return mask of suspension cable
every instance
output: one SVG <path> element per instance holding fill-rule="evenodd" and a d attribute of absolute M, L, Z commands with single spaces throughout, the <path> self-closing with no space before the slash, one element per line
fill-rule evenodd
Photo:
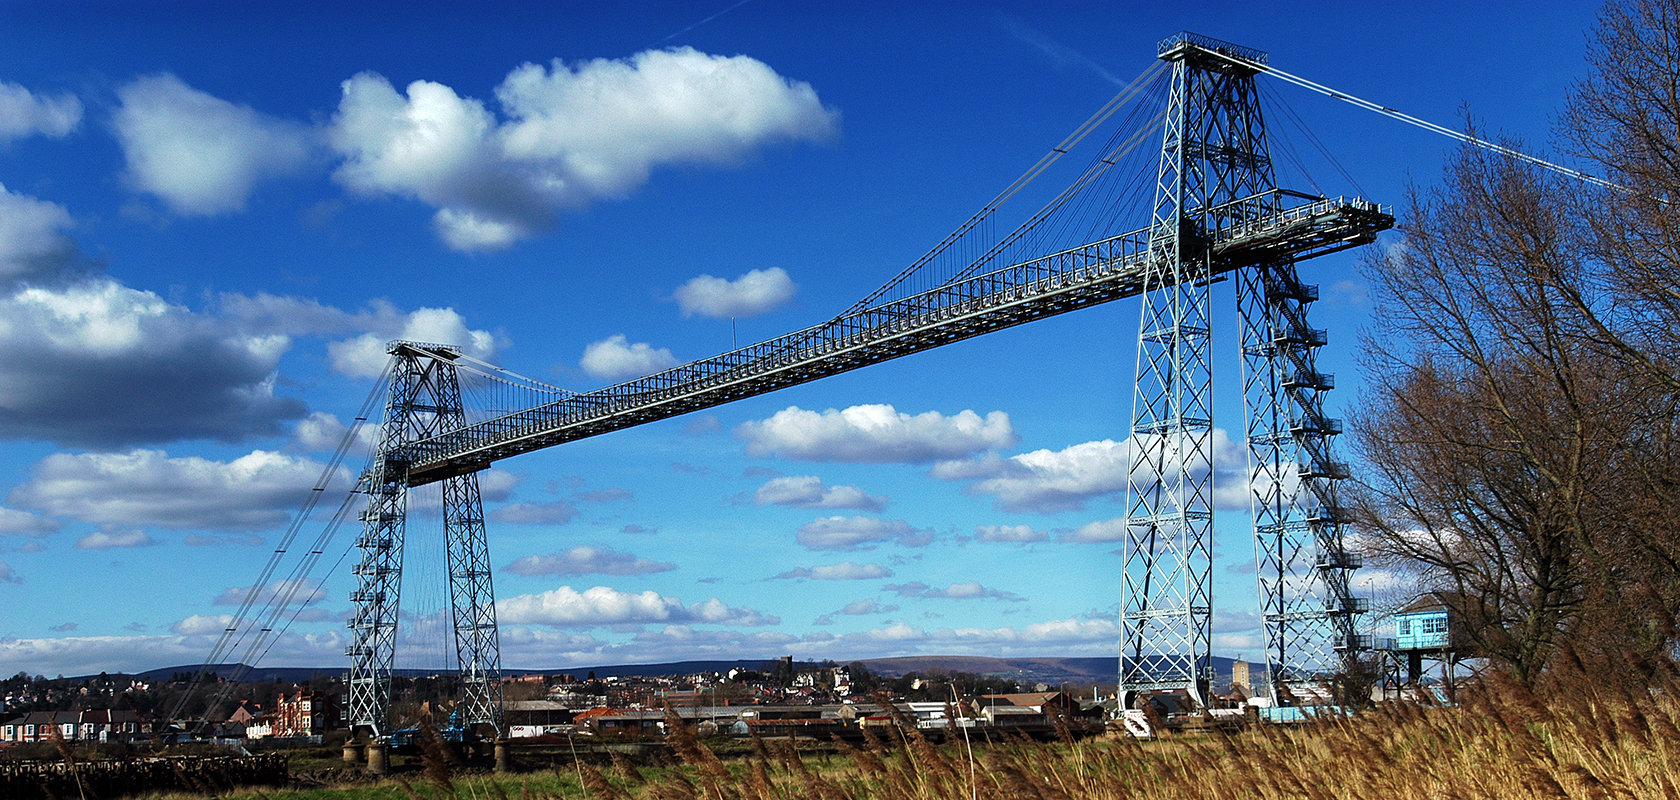
<path fill-rule="evenodd" d="M 498 365 L 462 353 L 457 356 L 456 364 L 460 367 L 486 378 L 508 380 L 535 388 L 565 395 L 575 395 L 579 392 L 548 384 L 519 374 Z M 460 365 L 461 361 L 469 362 L 469 365 Z M 493 372 L 501 375 L 489 374 Z"/>
<path fill-rule="evenodd" d="M 1025 223 L 988 250 L 984 254 L 943 284 L 948 286 L 970 277 L 986 264 L 1030 232 L 1046 219 L 1066 205 L 1070 199 L 1077 195 L 1153 133 L 1159 131 L 1167 113 L 1165 108 L 1113 150 L 1097 159 L 1090 169 Z"/>
<path fill-rule="evenodd" d="M 1167 68 L 1166 62 L 1157 61 L 1114 96 L 1101 108 L 989 203 L 927 253 L 884 285 L 856 303 L 841 316 L 866 308 L 910 277 L 970 231 L 988 219 L 997 209 L 1058 160 L 1151 83 L 1155 77 Z"/>
<path fill-rule="evenodd" d="M 1608 180 L 1531 155 L 1515 149 L 1473 136 L 1331 88 L 1273 67 L 1226 53 L 1220 53 L 1224 57 L 1240 62 L 1260 72 L 1271 74 L 1285 81 L 1368 110 L 1402 121 L 1420 128 L 1536 166 L 1601 187 L 1623 190 L 1627 188 Z"/>

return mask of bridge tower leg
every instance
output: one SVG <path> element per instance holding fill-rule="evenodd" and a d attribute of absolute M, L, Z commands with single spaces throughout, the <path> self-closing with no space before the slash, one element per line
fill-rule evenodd
<path fill-rule="evenodd" d="M 464 427 L 466 421 L 455 363 L 460 351 L 449 347 L 398 342 L 388 349 L 393 357 L 389 393 L 378 451 L 361 479 L 360 489 L 370 498 L 362 515 L 365 530 L 357 545 L 363 553 L 354 570 L 359 583 L 351 598 L 355 610 L 348 624 L 351 633 L 348 724 L 378 735 L 386 732 L 396 647 L 411 446 L 417 441 Z M 502 733 L 499 648 L 489 556 L 476 472 L 450 477 L 443 482 L 443 515 L 457 656 L 463 688 L 462 706 L 466 726 L 485 724 Z"/>
<path fill-rule="evenodd" d="M 1211 372 L 1208 359 L 1209 284 L 1217 256 L 1204 243 L 1258 218 L 1277 213 L 1275 183 L 1254 76 L 1268 61 L 1262 52 L 1188 33 L 1162 40 L 1158 54 L 1173 65 L 1140 327 L 1132 429 L 1134 452 L 1128 495 L 1128 532 L 1124 551 L 1120 680 L 1123 700 L 1140 691 L 1183 690 L 1200 703 L 1208 697 L 1211 675 L 1211 547 L 1213 524 Z M 1300 283 L 1293 261 L 1283 260 L 1237 270 L 1249 468 L 1260 599 L 1273 699 L 1288 699 L 1288 687 L 1317 681 L 1348 665 L 1365 643 L 1354 627 L 1365 601 L 1350 595 L 1348 574 L 1360 561 L 1345 548 L 1337 484 L 1348 475 L 1330 445 L 1341 424 L 1325 415 L 1321 398 L 1334 381 L 1316 368 L 1316 351 L 1325 344 L 1324 331 L 1310 328 L 1306 315 L 1317 288 Z"/>
<path fill-rule="evenodd" d="M 1139 692 L 1183 690 L 1205 704 L 1211 685 L 1211 549 L 1214 513 L 1209 290 L 1217 256 L 1205 243 L 1256 218 L 1276 213 L 1275 184 L 1255 80 L 1267 54 L 1189 33 L 1162 40 L 1158 53 L 1174 67 L 1165 125 L 1138 342 L 1121 614 L 1120 689 L 1126 702 Z M 1318 395 L 1332 384 L 1313 364 L 1324 333 L 1307 327 L 1306 308 L 1317 293 L 1298 281 L 1292 262 L 1239 269 L 1238 288 L 1261 605 L 1266 621 L 1270 674 L 1289 680 L 1328 673 L 1326 651 L 1354 649 L 1353 615 L 1362 609 L 1347 592 L 1347 571 L 1359 565 L 1342 545 L 1335 485 L 1347 472 L 1329 451 L 1329 440 L 1340 428 L 1324 416 Z"/>
<path fill-rule="evenodd" d="M 489 557 L 477 473 L 448 478 L 443 485 L 445 521 L 457 662 L 462 686 L 461 706 L 466 726 L 490 725 L 498 737 L 504 733 L 500 679 L 499 640 Z"/>
<path fill-rule="evenodd" d="M 1242 327 L 1248 444 L 1259 597 L 1273 702 L 1301 699 L 1300 686 L 1314 684 L 1348 666 L 1370 643 L 1356 632 L 1355 616 L 1366 610 L 1366 600 L 1351 595 L 1348 573 L 1362 565 L 1358 555 L 1348 552 L 1341 529 L 1347 518 L 1338 498 L 1338 483 L 1349 476 L 1347 466 L 1335 458 L 1331 439 L 1342 430 L 1340 422 L 1324 414 L 1323 393 L 1334 387 L 1334 377 L 1317 371 L 1316 352 L 1326 341 L 1325 332 L 1308 325 L 1307 308 L 1318 296 L 1317 287 L 1300 282 L 1294 263 L 1282 261 L 1240 271 L 1237 293 Z"/>
<path fill-rule="evenodd" d="M 1120 689 L 1128 702 L 1136 692 L 1184 690 L 1198 703 L 1206 703 L 1211 679 L 1211 547 L 1213 524 L 1212 470 L 1213 446 L 1209 293 L 1214 255 L 1205 244 L 1212 233 L 1261 212 L 1227 205 L 1273 188 L 1252 68 L 1220 56 L 1197 37 L 1182 35 L 1162 42 L 1159 55 L 1173 66 L 1144 286 L 1132 420 L 1133 459 L 1129 481 L 1121 611 Z M 1239 47 L 1245 57 L 1265 55 Z"/>

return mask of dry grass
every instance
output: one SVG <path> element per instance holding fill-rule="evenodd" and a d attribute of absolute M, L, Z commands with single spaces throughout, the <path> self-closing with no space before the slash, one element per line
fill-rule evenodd
<path fill-rule="evenodd" d="M 975 746 L 973 767 L 962 744 L 936 747 L 912 729 L 828 756 L 811 756 L 787 740 L 756 742 L 751 756 L 726 762 L 678 726 L 669 743 L 685 762 L 677 767 L 646 768 L 619 761 L 608 767 L 583 766 L 580 782 L 573 774 L 457 779 L 453 787 L 364 787 L 341 794 L 265 792 L 266 799 L 305 798 L 444 797 L 618 800 L 804 800 L 950 800 L 999 797 L 1048 799 L 1193 798 L 1276 798 L 1417 800 L 1443 798 L 1680 798 L 1680 704 L 1672 693 L 1598 693 L 1582 690 L 1544 702 L 1516 687 L 1502 686 L 1492 690 L 1462 693 L 1456 708 L 1393 703 L 1356 717 L 1328 719 L 1300 727 L 1267 726 L 1228 735 L 1217 732 L 1142 743 L 1126 737 L 1044 744 L 1023 741 Z"/>

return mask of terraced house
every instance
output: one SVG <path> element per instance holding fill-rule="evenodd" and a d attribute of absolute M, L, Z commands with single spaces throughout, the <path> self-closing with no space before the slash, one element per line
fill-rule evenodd
<path fill-rule="evenodd" d="M 51 741 L 55 729 L 65 741 L 96 741 L 119 740 L 150 733 L 150 724 L 142 721 L 133 710 L 89 710 L 85 711 L 32 712 L 0 722 L 0 742 L 13 743 Z"/>

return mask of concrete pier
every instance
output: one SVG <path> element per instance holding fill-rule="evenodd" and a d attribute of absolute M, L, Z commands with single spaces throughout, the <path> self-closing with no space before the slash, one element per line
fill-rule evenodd
<path fill-rule="evenodd" d="M 388 748 L 384 741 L 376 739 L 366 745 L 367 769 L 370 774 L 378 776 L 384 776 L 388 774 Z"/>

